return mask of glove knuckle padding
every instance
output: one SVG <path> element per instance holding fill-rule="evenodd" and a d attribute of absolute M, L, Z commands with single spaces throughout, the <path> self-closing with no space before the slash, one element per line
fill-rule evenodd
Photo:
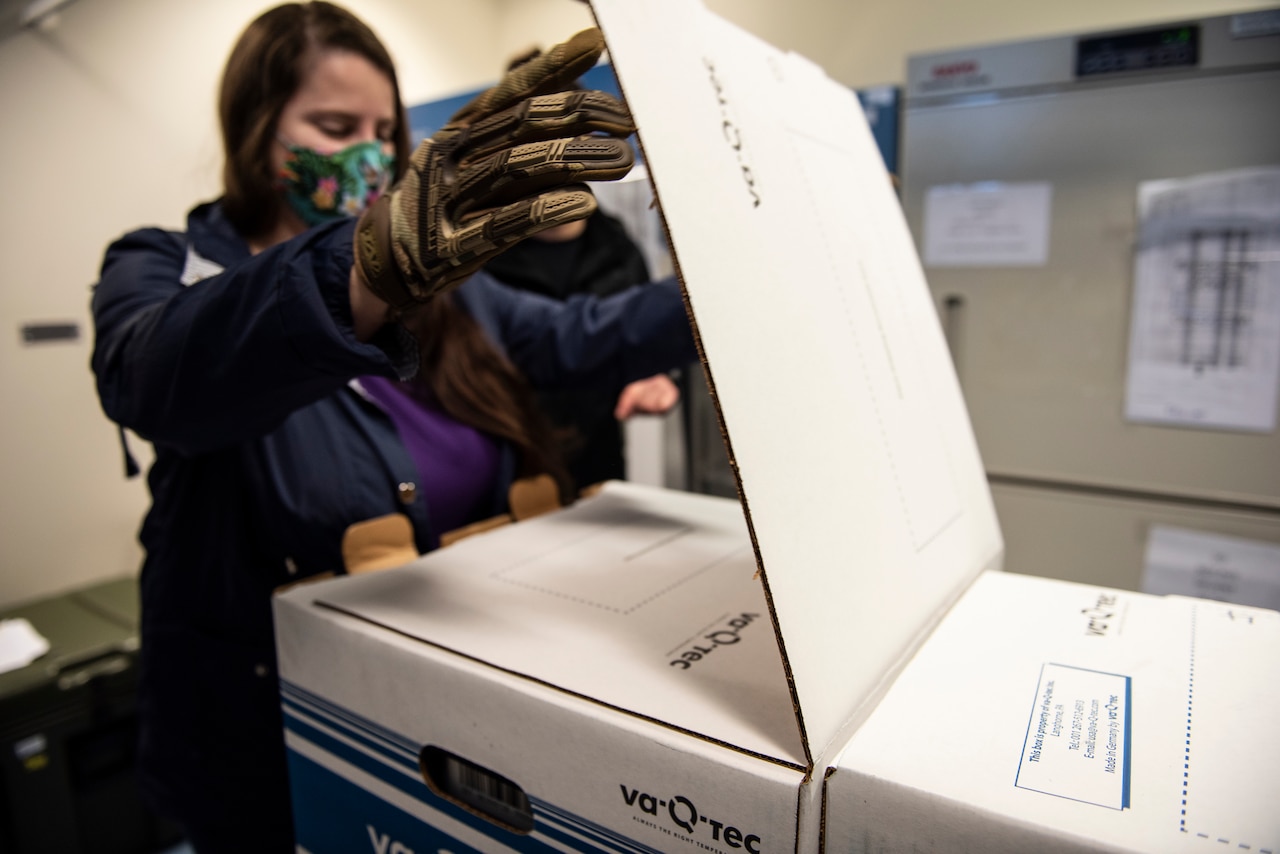
<path fill-rule="evenodd" d="M 561 157 L 592 173 L 585 179 L 606 178 L 618 170 L 629 171 L 634 159 L 632 149 L 625 142 L 611 138 L 581 137 L 567 141 Z"/>
<path fill-rule="evenodd" d="M 502 149 L 551 138 L 579 136 L 594 133 L 628 135 L 634 130 L 625 107 L 610 95 L 598 92 L 571 92 L 528 99 L 495 115 L 472 124 L 466 143 L 459 151 L 460 159 L 483 157 Z"/>
<path fill-rule="evenodd" d="M 462 169 L 455 192 L 456 204 L 450 213 L 455 219 L 465 216 L 474 210 L 506 204 L 572 183 L 619 178 L 629 171 L 633 162 L 633 151 L 625 142 L 606 138 L 584 137 L 572 139 L 556 139 L 517 147 Z"/>
<path fill-rule="evenodd" d="M 512 72 L 457 113 L 446 126 L 412 153 L 406 174 L 372 215 L 363 215 L 356 229 L 357 264 L 373 291 L 401 311 L 455 285 L 508 246 L 549 227 L 584 219 L 597 209 L 593 195 L 584 187 L 566 186 L 590 180 L 610 180 L 624 176 L 633 163 L 632 149 L 622 138 L 635 130 L 625 106 L 606 93 L 580 90 L 563 91 L 596 62 L 604 46 L 597 30 L 588 30 Z"/>

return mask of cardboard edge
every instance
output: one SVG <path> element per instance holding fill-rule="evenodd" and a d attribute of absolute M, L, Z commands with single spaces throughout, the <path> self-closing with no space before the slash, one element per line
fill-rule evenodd
<path fill-rule="evenodd" d="M 838 769 L 834 763 L 827 766 L 823 775 L 821 797 L 821 808 L 819 822 L 819 843 L 818 850 L 824 852 L 828 850 L 827 827 L 829 808 L 829 782 Z"/>
<path fill-rule="evenodd" d="M 674 273 L 680 287 L 683 303 L 727 455 L 757 566 L 757 575 L 761 583 L 781 661 L 787 681 L 787 689 L 791 699 L 799 736 L 807 765 L 804 771 L 811 777 L 814 767 L 813 755 L 786 645 L 779 627 L 779 622 L 747 496 L 709 361 L 706 354 L 680 263 L 662 205 L 661 196 L 653 176 L 653 169 L 649 167 L 646 179 L 652 189 L 655 203 L 670 252 Z M 607 37 L 591 2 L 587 0 L 593 20 L 608 47 Z M 638 127 L 634 136 L 647 165 L 650 161 L 645 151 L 642 134 Z M 615 74 L 623 103 L 627 105 L 626 88 L 614 64 Z M 698 3 L 705 13 L 705 6 Z"/>
<path fill-rule="evenodd" d="M 825 780 L 820 780 L 811 770 L 797 788 L 795 854 L 807 854 L 807 852 L 821 851 L 822 819 L 825 789 Z"/>
<path fill-rule="evenodd" d="M 811 773 L 810 767 L 758 752 L 682 727 L 652 716 L 639 713 L 529 675 L 525 673 L 498 665 L 481 657 L 469 654 L 447 645 L 436 643 L 319 599 L 313 599 L 305 604 L 315 609 L 328 611 L 450 654 L 520 680 L 546 688 L 564 696 L 571 697 L 634 719 L 645 721 L 663 728 L 733 752 L 802 774 L 807 782 Z"/>

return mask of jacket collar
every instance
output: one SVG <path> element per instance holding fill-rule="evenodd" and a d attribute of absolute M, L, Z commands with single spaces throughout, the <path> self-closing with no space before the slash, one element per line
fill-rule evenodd
<path fill-rule="evenodd" d="M 199 205 L 188 214 L 187 233 L 190 244 L 200 256 L 225 268 L 236 265 L 248 259 L 251 253 L 247 242 L 235 229 L 226 217 L 220 200 Z"/>

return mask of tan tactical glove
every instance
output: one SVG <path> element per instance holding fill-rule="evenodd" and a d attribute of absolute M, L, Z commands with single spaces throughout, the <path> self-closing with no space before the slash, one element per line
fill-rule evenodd
<path fill-rule="evenodd" d="M 625 106 L 603 92 L 570 89 L 578 77 L 595 64 L 605 45 L 599 31 L 591 28 L 513 71 L 454 115 L 446 126 L 418 147 L 403 178 L 360 217 L 355 234 L 356 267 L 374 293 L 391 305 L 396 315 L 459 284 L 501 251 L 541 230 L 591 216 L 597 206 L 594 198 L 581 181 L 619 179 L 630 170 L 634 156 L 624 138 L 635 130 Z"/>

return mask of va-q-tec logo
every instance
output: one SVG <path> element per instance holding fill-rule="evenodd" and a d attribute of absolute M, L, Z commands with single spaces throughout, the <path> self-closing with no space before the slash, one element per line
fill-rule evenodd
<path fill-rule="evenodd" d="M 732 849 L 744 849 L 751 854 L 760 854 L 760 839 L 758 835 L 745 833 L 738 828 L 700 813 L 692 801 L 685 796 L 677 795 L 662 799 L 636 789 L 630 789 L 622 783 L 620 789 L 625 802 L 639 811 L 661 821 L 669 822 L 705 849 L 712 843 L 720 843 Z M 640 821 L 671 833 L 676 832 L 660 824 L 636 817 Z M 701 841 L 709 837 L 710 843 Z"/>
<path fill-rule="evenodd" d="M 1118 596 L 1107 592 L 1100 592 L 1092 605 L 1081 609 L 1081 613 L 1086 619 L 1085 634 L 1088 636 L 1105 637 L 1111 634 L 1116 625 L 1117 618 L 1122 616 L 1122 607 Z"/>
<path fill-rule="evenodd" d="M 741 127 L 734 118 L 723 87 L 717 75 L 714 63 L 708 58 L 704 57 L 703 61 L 708 73 L 721 112 L 721 127 L 724 138 L 734 152 L 741 174 L 754 207 L 760 207 L 761 198 L 757 190 L 754 176 L 748 162 L 741 133 Z"/>

